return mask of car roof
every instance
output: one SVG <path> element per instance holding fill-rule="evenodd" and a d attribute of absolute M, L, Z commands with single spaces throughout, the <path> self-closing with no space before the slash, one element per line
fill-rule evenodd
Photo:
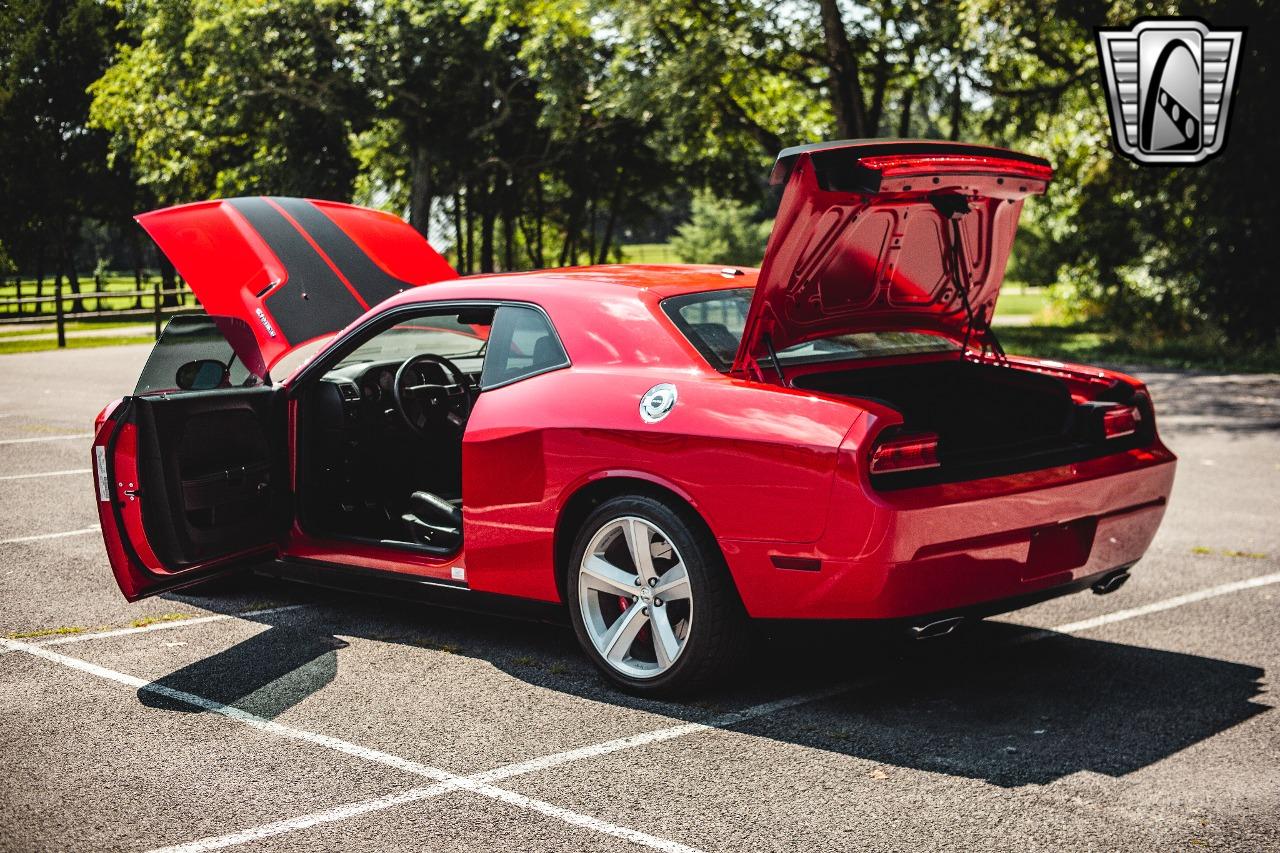
<path fill-rule="evenodd" d="M 601 265 L 597 266 L 469 276 L 411 288 L 381 303 L 376 310 L 382 311 L 399 306 L 433 302 L 477 300 L 525 301 L 541 306 L 550 316 L 575 366 L 677 370 L 719 374 L 663 314 L 657 304 L 668 297 L 692 293 L 754 287 L 759 273 L 755 268 L 705 265 Z"/>
<path fill-rule="evenodd" d="M 680 264 L 663 265 L 615 264 L 518 272 L 474 275 L 415 288 L 400 295 L 395 301 L 400 303 L 441 299 L 444 290 L 457 291 L 457 297 L 479 296 L 478 290 L 489 292 L 500 298 L 515 298 L 518 291 L 526 289 L 531 293 L 553 288 L 562 296 L 589 299 L 603 291 L 626 289 L 650 291 L 658 298 L 712 290 L 754 287 L 759 271 L 753 267 Z"/>

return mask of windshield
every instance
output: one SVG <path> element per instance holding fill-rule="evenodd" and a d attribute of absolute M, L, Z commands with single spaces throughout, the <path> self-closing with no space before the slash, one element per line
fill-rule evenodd
<path fill-rule="evenodd" d="M 724 372 L 730 369 L 742 337 L 745 321 L 754 291 L 750 287 L 729 290 L 711 291 L 669 298 L 660 303 L 667 315 L 713 367 Z M 778 352 L 779 361 L 786 363 L 872 358 L 896 355 L 959 351 L 959 344 L 939 335 L 901 331 L 839 333 L 786 348 Z"/>
<path fill-rule="evenodd" d="M 344 357 L 337 367 L 363 362 L 398 360 L 402 361 L 421 353 L 433 353 L 451 358 L 481 355 L 488 333 L 489 327 L 460 323 L 456 314 L 415 318 L 396 325 L 372 338 Z"/>

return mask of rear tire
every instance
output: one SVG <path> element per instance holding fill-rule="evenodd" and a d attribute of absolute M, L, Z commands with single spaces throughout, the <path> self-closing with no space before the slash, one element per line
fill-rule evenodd
<path fill-rule="evenodd" d="M 747 618 L 715 539 L 691 510 L 649 496 L 633 495 L 613 498 L 600 505 L 587 517 L 574 542 L 567 573 L 566 595 L 574 630 L 588 657 L 615 684 L 631 693 L 649 696 L 676 696 L 707 687 L 734 671 L 748 641 Z"/>

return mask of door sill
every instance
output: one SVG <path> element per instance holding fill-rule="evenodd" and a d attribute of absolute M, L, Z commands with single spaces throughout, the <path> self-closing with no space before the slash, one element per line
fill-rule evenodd
<path fill-rule="evenodd" d="M 254 570 L 259 574 L 301 582 L 316 586 L 394 599 L 398 601 L 411 597 L 425 604 L 563 626 L 567 624 L 567 612 L 562 604 L 472 590 L 463 583 L 302 557 L 283 557 Z"/>

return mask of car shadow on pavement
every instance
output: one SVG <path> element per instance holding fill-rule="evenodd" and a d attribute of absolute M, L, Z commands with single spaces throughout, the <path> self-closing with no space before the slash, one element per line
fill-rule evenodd
<path fill-rule="evenodd" d="M 483 661 L 521 683 L 599 703 L 653 712 L 680 721 L 705 721 L 764 702 L 847 684 L 837 695 L 728 726 L 758 736 L 847 755 L 888 767 L 904 767 L 982 780 L 1005 787 L 1047 783 L 1082 770 L 1118 777 L 1146 767 L 1270 709 L 1260 701 L 1262 668 L 1213 658 L 1045 632 L 1012 623 L 981 622 L 950 637 L 914 642 L 892 635 L 844 629 L 786 628 L 760 633 L 753 645 L 751 665 L 738 678 L 687 703 L 638 698 L 613 689 L 590 665 L 567 627 L 399 601 L 292 587 L 314 605 L 302 610 L 248 617 L 271 627 L 236 645 L 154 682 L 271 718 L 331 685 L 348 638 L 370 640 Z M 142 687 L 138 696 L 147 705 L 191 712 L 190 707 Z"/>
<path fill-rule="evenodd" d="M 193 713 L 201 709 L 156 691 L 156 686 L 195 695 L 266 718 L 272 719 L 332 682 L 338 670 L 337 651 L 349 644 L 336 638 L 282 627 L 271 627 L 226 650 L 182 668 L 138 690 L 139 701 L 146 706 Z"/>
<path fill-rule="evenodd" d="M 902 645 L 891 664 L 874 667 L 859 687 L 797 713 L 798 726 L 782 733 L 767 721 L 745 725 L 745 731 L 858 757 L 880 764 L 977 779 L 1005 787 L 1047 783 L 1082 770 L 1119 778 L 1159 761 L 1270 709 L 1254 699 L 1262 693 L 1262 668 L 1212 658 L 1059 634 L 1041 638 L 1039 630 L 1011 624 L 984 623 L 955 638 Z"/>

